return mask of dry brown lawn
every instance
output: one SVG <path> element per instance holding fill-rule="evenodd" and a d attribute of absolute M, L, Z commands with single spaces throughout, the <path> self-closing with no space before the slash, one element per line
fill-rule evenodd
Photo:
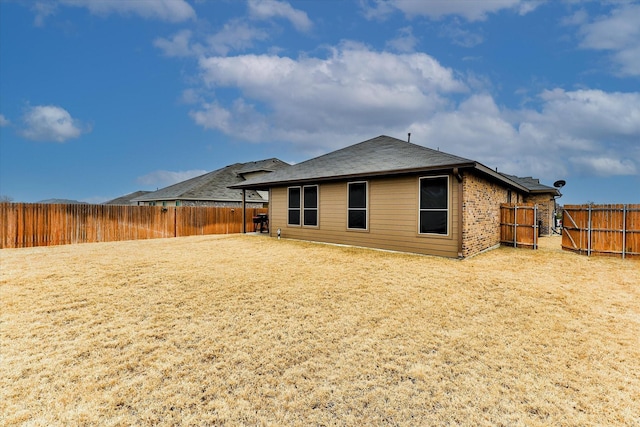
<path fill-rule="evenodd" d="M 538 251 L 501 248 L 463 261 L 239 235 L 194 237 L 23 249 L 0 250 L 0 358 L 0 424 L 5 425 L 482 425 L 528 426 L 640 425 L 640 262 L 600 257 L 591 258 L 559 251 L 559 238 L 544 238 Z"/>

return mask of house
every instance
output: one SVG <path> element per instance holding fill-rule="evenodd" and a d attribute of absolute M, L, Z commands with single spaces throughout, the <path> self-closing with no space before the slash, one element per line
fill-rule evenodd
<path fill-rule="evenodd" d="M 137 203 L 132 200 L 143 195 L 150 193 L 150 191 L 136 191 L 102 203 L 106 205 L 137 205 Z"/>
<path fill-rule="evenodd" d="M 519 177 L 502 173 L 502 175 L 511 180 L 518 183 L 526 188 L 530 192 L 526 198 L 526 202 L 538 204 L 537 217 L 540 223 L 540 235 L 548 236 L 552 234 L 555 222 L 556 206 L 556 198 L 561 196 L 560 192 L 555 188 L 541 184 L 538 179 L 530 177 Z"/>
<path fill-rule="evenodd" d="M 554 188 L 502 174 L 475 161 L 410 143 L 387 136 L 380 136 L 232 186 L 247 192 L 259 190 L 269 191 L 270 235 L 275 236 L 280 229 L 281 237 L 452 257 L 464 258 L 500 244 L 500 203 L 535 201 L 548 203 L 561 194 Z"/>
<path fill-rule="evenodd" d="M 243 200 L 243 192 L 237 189 L 232 189 L 228 186 L 240 183 L 250 178 L 257 178 L 291 166 L 285 162 L 275 158 L 244 163 L 237 163 L 172 185 L 134 198 L 133 202 L 139 205 L 166 206 L 207 206 L 230 207 L 241 207 Z M 250 190 L 245 192 L 246 207 L 262 208 L 268 204 L 268 192 Z"/>

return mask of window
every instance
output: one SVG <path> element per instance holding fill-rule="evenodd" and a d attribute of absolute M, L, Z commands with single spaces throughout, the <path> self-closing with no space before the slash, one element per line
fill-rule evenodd
<path fill-rule="evenodd" d="M 318 226 L 318 185 L 312 186 L 294 187 L 288 187 L 288 225 Z"/>
<path fill-rule="evenodd" d="M 348 183 L 348 222 L 347 229 L 367 229 L 367 182 L 354 182 L 352 183 Z"/>
<path fill-rule="evenodd" d="M 301 197 L 301 191 L 300 187 L 288 187 L 288 225 L 300 225 L 300 210 L 301 206 L 300 201 Z"/>
<path fill-rule="evenodd" d="M 318 186 L 304 186 L 303 189 L 304 200 L 303 203 L 303 225 L 308 226 L 318 226 Z"/>
<path fill-rule="evenodd" d="M 419 234 L 433 234 L 448 235 L 448 203 L 449 199 L 448 192 L 448 176 L 441 176 L 439 177 L 429 177 L 420 179 Z"/>

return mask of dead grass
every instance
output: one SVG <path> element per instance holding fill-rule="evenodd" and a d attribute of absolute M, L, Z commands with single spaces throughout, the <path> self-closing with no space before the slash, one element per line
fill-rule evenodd
<path fill-rule="evenodd" d="M 248 236 L 196 237 L 22 249 L 0 250 L 0 423 L 4 425 L 505 425 L 640 425 L 640 262 L 586 257 L 559 251 L 559 238 L 544 238 L 538 251 L 503 248 L 463 261 L 391 253 Z"/>

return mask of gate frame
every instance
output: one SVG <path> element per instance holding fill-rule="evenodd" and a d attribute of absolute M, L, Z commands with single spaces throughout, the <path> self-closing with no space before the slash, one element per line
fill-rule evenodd
<path fill-rule="evenodd" d="M 501 231 L 500 244 L 508 244 L 516 248 L 526 248 L 536 250 L 538 249 L 538 236 L 539 232 L 538 217 L 538 203 L 531 206 L 516 203 L 514 204 L 501 204 L 500 209 L 506 208 L 514 210 L 514 223 L 509 223 L 501 222 L 499 226 L 508 226 L 513 228 L 513 240 L 508 241 L 503 239 Z M 518 234 L 517 231 L 519 227 L 531 227 L 533 230 L 533 244 L 528 243 L 518 242 L 517 238 Z M 518 209 L 533 210 L 533 224 L 522 224 L 518 223 Z"/>

